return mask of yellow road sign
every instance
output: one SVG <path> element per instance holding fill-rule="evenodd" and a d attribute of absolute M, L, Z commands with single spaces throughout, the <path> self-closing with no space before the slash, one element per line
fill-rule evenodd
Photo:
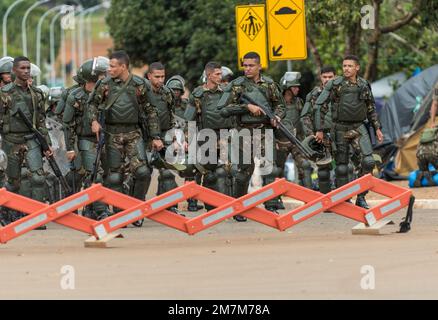
<path fill-rule="evenodd" d="M 267 48 L 266 23 L 265 18 L 265 5 L 246 5 L 244 6 L 236 6 L 236 26 L 237 36 L 238 58 L 238 64 L 240 69 L 242 69 L 243 57 L 246 53 L 253 51 L 258 53 L 261 58 L 261 63 L 263 68 L 267 68 L 268 65 Z"/>
<path fill-rule="evenodd" d="M 269 47 L 269 58 L 271 61 L 284 60 L 303 60 L 307 58 L 306 28 L 305 13 L 305 7 L 304 0 L 267 0 L 268 31 Z"/>

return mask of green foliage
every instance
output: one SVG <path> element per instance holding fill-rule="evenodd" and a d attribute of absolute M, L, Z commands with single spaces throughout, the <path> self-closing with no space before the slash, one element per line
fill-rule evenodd
<path fill-rule="evenodd" d="M 249 4 L 249 1 L 229 0 L 160 0 L 154 1 L 119 0 L 113 1 L 107 20 L 117 49 L 127 50 L 136 66 L 159 60 L 166 64 L 169 75 L 182 74 L 192 85 L 196 85 L 205 63 L 210 60 L 216 60 L 236 70 L 237 62 L 235 27 L 235 4 Z M 306 9 L 308 32 L 315 44 L 323 64 L 332 64 L 341 72 L 340 64 L 346 51 L 351 50 L 361 58 L 365 70 L 369 48 L 367 41 L 371 36 L 374 30 L 362 30 L 359 25 L 362 18 L 361 9 L 366 4 L 372 5 L 372 1 L 354 0 L 347 1 L 329 0 L 306 0 Z M 412 72 L 417 66 L 425 68 L 438 61 L 436 50 L 438 38 L 436 31 L 436 12 L 433 1 L 422 0 L 420 15 L 410 23 L 394 32 L 424 53 L 415 52 L 410 47 L 385 34 L 380 38 L 379 49 L 378 71 L 380 77 L 402 70 Z M 382 26 L 389 25 L 402 17 L 414 7 L 411 0 L 382 0 L 380 19 Z M 315 72 L 315 58 L 309 49 L 309 58 L 305 61 L 297 61 L 293 63 L 294 70 Z M 286 69 L 286 62 L 270 63 L 268 73 L 278 79 Z M 264 3 L 260 0 L 250 3 Z"/>

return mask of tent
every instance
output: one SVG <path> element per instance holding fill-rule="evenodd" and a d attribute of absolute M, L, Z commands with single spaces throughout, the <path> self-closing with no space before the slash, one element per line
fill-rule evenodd
<path fill-rule="evenodd" d="M 438 64 L 425 70 L 417 76 L 411 78 L 402 85 L 386 103 L 379 113 L 379 117 L 382 124 L 382 130 L 385 137 L 384 144 L 395 143 L 398 147 L 398 151 L 395 162 L 395 171 L 400 175 L 406 176 L 412 171 L 417 169 L 416 153 L 416 149 L 421 133 L 429 119 L 429 114 L 432 98 L 432 90 L 435 84 L 438 80 Z"/>

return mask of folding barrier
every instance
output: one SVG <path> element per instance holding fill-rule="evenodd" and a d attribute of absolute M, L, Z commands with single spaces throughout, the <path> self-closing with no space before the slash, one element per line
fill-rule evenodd
<path fill-rule="evenodd" d="M 294 184 L 282 179 L 238 199 L 211 190 L 191 182 L 147 201 L 142 201 L 97 185 L 76 194 L 51 205 L 43 204 L 8 192 L 4 189 L 0 190 L 0 205 L 29 214 L 28 216 L 0 229 L 0 242 L 5 243 L 38 227 L 52 221 L 82 232 L 94 235 L 96 239 L 100 239 L 140 219 L 147 218 L 191 235 L 198 233 L 236 215 L 242 215 L 252 220 L 283 231 L 316 215 L 328 211 L 365 224 L 369 226 L 409 205 L 405 222 L 401 227 L 401 232 L 409 231 L 412 214 L 413 200 L 412 191 L 367 175 L 325 195 Z M 122 211 L 101 221 L 96 221 L 76 215 L 73 211 L 97 201 L 100 201 L 121 209 Z M 199 200 L 217 208 L 193 218 L 186 218 L 165 209 L 190 198 Z M 279 196 L 285 196 L 304 202 L 303 205 L 287 213 L 279 215 L 258 207 L 265 202 Z M 364 209 L 345 201 L 365 191 L 372 191 L 390 198 L 381 204 L 368 210 Z"/>

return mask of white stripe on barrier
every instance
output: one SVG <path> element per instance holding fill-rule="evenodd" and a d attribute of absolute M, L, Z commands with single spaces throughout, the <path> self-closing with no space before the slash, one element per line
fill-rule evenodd
<path fill-rule="evenodd" d="M 321 202 L 319 202 L 307 208 L 294 215 L 293 216 L 293 220 L 296 221 L 297 221 L 319 210 L 323 208 L 323 206 Z"/>
<path fill-rule="evenodd" d="M 82 196 L 68 202 L 56 208 L 57 213 L 59 214 L 67 211 L 83 203 L 86 203 L 90 199 L 88 194 L 86 194 Z"/>
<path fill-rule="evenodd" d="M 259 201 L 267 198 L 273 195 L 274 194 L 274 190 L 271 188 L 259 194 L 248 199 L 243 201 L 243 205 L 244 207 L 248 207 Z"/>
<path fill-rule="evenodd" d="M 365 216 L 365 220 L 366 219 L 369 226 L 370 226 L 374 225 L 377 221 L 374 214 L 371 212 L 370 212 Z"/>
<path fill-rule="evenodd" d="M 108 234 L 104 225 L 102 224 L 94 228 L 95 231 L 99 239 L 101 239 L 107 235 Z"/>
<path fill-rule="evenodd" d="M 166 205 L 175 201 L 183 198 L 183 192 L 179 192 L 165 198 L 158 201 L 152 203 L 151 206 L 152 210 L 154 210 L 161 207 L 166 206 Z"/>
<path fill-rule="evenodd" d="M 217 213 L 203 219 L 202 222 L 204 226 L 221 219 L 226 216 L 232 214 L 234 211 L 235 210 L 231 207 L 230 207 L 217 212 Z"/>
<path fill-rule="evenodd" d="M 382 215 L 387 213 L 388 211 L 392 210 L 401 206 L 401 201 L 399 200 L 396 201 L 391 203 L 381 208 L 380 211 Z"/>
<path fill-rule="evenodd" d="M 19 233 L 22 231 L 32 227 L 46 220 L 47 220 L 48 217 L 46 213 L 43 213 L 29 220 L 18 225 L 14 228 L 15 233 Z"/>
<path fill-rule="evenodd" d="M 338 193 L 331 197 L 331 200 L 333 203 L 336 202 L 341 199 L 353 194 L 354 193 L 360 190 L 360 184 L 357 184 L 343 191 Z"/>
<path fill-rule="evenodd" d="M 113 228 L 114 228 L 136 218 L 141 217 L 142 213 L 142 211 L 140 210 L 136 210 L 119 218 L 109 222 L 110 227 Z"/>

